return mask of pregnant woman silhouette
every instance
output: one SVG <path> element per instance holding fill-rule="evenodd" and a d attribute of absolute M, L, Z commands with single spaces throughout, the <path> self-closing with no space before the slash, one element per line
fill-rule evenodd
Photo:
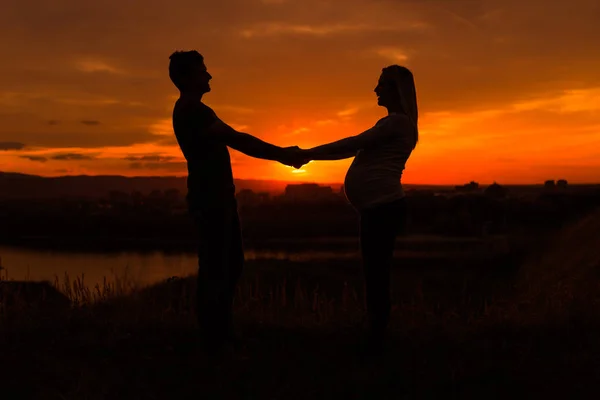
<path fill-rule="evenodd" d="M 391 312 L 390 289 L 390 273 L 396 237 L 404 227 L 407 214 L 405 196 L 401 183 L 401 176 L 406 163 L 418 141 L 418 114 L 416 92 L 413 74 L 405 67 L 393 65 L 383 69 L 375 90 L 379 105 L 387 109 L 388 115 L 380 119 L 373 127 L 358 135 L 303 151 L 306 160 L 336 160 L 355 157 L 346 175 L 344 188 L 347 198 L 360 215 L 360 242 L 366 286 L 367 309 L 369 328 L 363 350 L 365 355 L 376 355 L 382 353 L 385 334 Z"/>

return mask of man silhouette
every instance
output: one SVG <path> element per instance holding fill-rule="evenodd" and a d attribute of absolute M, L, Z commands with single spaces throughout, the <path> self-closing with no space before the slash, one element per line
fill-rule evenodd
<path fill-rule="evenodd" d="M 220 352 L 226 343 L 237 344 L 233 328 L 232 307 L 236 284 L 242 272 L 244 260 L 240 223 L 235 196 L 235 190 L 228 146 L 252 157 L 275 161 L 300 167 L 302 163 L 298 147 L 282 148 L 265 142 L 251 135 L 237 131 L 219 119 L 213 110 L 202 102 L 203 95 L 211 90 L 209 83 L 212 77 L 207 70 L 203 56 L 195 51 L 176 51 L 170 56 L 169 73 L 170 79 L 181 93 L 173 108 L 173 129 L 188 166 L 187 199 L 189 210 L 197 228 L 200 240 L 198 252 L 199 261 L 197 295 L 197 315 L 206 349 L 212 352 Z"/>

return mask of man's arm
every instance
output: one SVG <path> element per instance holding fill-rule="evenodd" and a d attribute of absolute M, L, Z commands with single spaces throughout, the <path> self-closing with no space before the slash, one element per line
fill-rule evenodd
<path fill-rule="evenodd" d="M 247 133 L 239 132 L 220 120 L 218 120 L 208 128 L 208 134 L 213 138 L 236 150 L 241 152 L 251 157 L 282 162 L 286 158 L 287 152 L 282 148 L 265 142 Z"/>
<path fill-rule="evenodd" d="M 300 168 L 305 163 L 304 158 L 300 153 L 300 148 L 296 146 L 286 148 L 282 148 L 263 141 L 247 133 L 239 132 L 220 120 L 218 120 L 208 129 L 208 134 L 216 140 L 220 141 L 226 145 L 251 157 L 269 160 L 277 161 L 285 165 L 292 166 L 296 168 Z"/>

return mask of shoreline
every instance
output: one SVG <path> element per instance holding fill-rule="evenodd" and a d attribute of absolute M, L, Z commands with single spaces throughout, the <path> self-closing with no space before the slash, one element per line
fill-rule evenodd
<path fill-rule="evenodd" d="M 0 246 L 30 249 L 44 249 L 74 251 L 102 251 L 117 252 L 130 251 L 147 252 L 160 251 L 168 253 L 173 252 L 196 253 L 197 239 L 189 238 L 177 238 L 173 239 L 165 238 L 117 237 L 87 237 L 23 236 L 16 238 L 0 238 Z M 255 251 L 326 251 L 333 252 L 359 250 L 359 239 L 354 236 L 337 236 L 335 237 L 316 237 L 253 239 L 244 237 L 244 246 L 246 250 Z M 411 235 L 398 237 L 396 243 L 396 250 L 419 250 L 456 249 L 462 250 L 495 247 L 508 248 L 508 243 L 511 238 L 507 235 L 500 235 L 484 237 L 449 237 L 437 235 Z"/>
<path fill-rule="evenodd" d="M 444 242 L 442 238 L 427 238 L 433 243 L 440 241 L 445 244 L 446 249 L 431 245 L 422 237 L 400 239 L 394 252 L 394 269 L 411 270 L 468 270 L 493 269 L 519 265 L 530 250 L 529 246 L 517 245 L 509 245 L 504 241 L 477 247 L 469 246 L 461 247 L 457 245 L 458 241 L 452 238 Z M 361 265 L 360 250 L 353 245 L 353 238 L 338 238 L 336 246 L 332 246 L 331 241 L 321 237 L 321 241 L 306 241 L 305 246 L 293 243 L 287 247 L 269 245 L 264 243 L 260 246 L 245 246 L 247 267 L 263 269 L 278 268 L 282 266 L 311 270 L 313 266 L 319 269 L 343 270 L 351 266 Z M 86 247 L 81 245 L 82 240 L 74 243 L 63 240 L 62 245 L 57 245 L 58 238 L 54 238 L 53 244 L 46 241 L 41 242 L 41 237 L 36 241 L 13 241 L 12 243 L 0 242 L 0 258 L 7 256 L 28 257 L 28 253 L 39 253 L 38 257 L 67 257 L 78 254 L 86 257 L 107 256 L 126 256 L 133 253 L 144 257 L 153 255 L 196 257 L 196 251 L 193 241 L 187 241 L 182 245 L 181 241 L 171 241 L 178 246 L 155 246 L 153 241 L 144 241 L 146 247 L 134 246 L 123 247 L 123 242 L 101 243 L 88 243 Z M 415 248 L 413 243 L 421 239 L 421 249 Z M 462 242 L 483 244 L 472 238 Z"/>

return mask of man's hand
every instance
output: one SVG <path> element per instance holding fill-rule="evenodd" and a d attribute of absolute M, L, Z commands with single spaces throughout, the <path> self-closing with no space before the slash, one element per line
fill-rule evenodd
<path fill-rule="evenodd" d="M 311 161 L 309 155 L 307 151 L 302 149 L 297 146 L 290 146 L 292 147 L 283 148 L 283 152 L 282 157 L 279 161 L 286 165 L 292 166 L 297 169 L 301 168 L 305 164 Z"/>

